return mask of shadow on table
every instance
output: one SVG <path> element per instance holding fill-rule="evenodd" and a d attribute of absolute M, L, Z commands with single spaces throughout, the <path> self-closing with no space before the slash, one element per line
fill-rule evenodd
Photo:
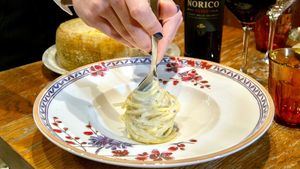
<path fill-rule="evenodd" d="M 55 79 L 61 75 L 50 70 L 46 67 L 43 65 L 41 68 L 43 76 L 47 79 L 51 81 Z"/>
<path fill-rule="evenodd" d="M 23 67 L 20 67 L 3 72 L 0 77 L 0 109 L 10 114 L 7 116 L 0 117 L 0 122 L 5 117 L 7 124 L 10 120 L 12 121 L 21 116 L 27 114 L 31 114 L 34 101 L 36 97 L 40 90 L 44 87 L 44 83 L 43 79 L 39 73 L 39 71 L 35 70 L 35 67 L 39 68 L 38 66 L 34 65 L 32 69 L 28 69 Z M 10 117 L 12 119 L 6 119 Z M 50 74 L 50 72 L 47 73 Z"/>
<path fill-rule="evenodd" d="M 34 167 L 41 168 L 70 168 L 74 169 L 79 168 L 91 168 L 120 169 L 125 167 L 109 165 L 85 159 L 72 154 L 62 149 L 55 145 L 47 139 L 39 132 L 37 131 L 34 136 L 34 140 L 42 140 L 39 147 L 34 147 L 32 151 Z M 241 151 L 227 157 L 209 162 L 197 165 L 190 166 L 177 168 L 178 169 L 198 169 L 203 168 L 207 169 L 222 168 L 238 168 L 242 169 L 263 168 L 266 162 L 269 157 L 270 149 L 270 141 L 269 134 L 267 133 L 260 139 L 254 143 L 250 146 Z"/>
<path fill-rule="evenodd" d="M 57 75 L 46 68 L 41 66 L 37 64 L 32 66 L 32 69 L 21 67 L 6 71 L 6 73 L 1 74 L 0 81 L 0 110 L 7 112 L 11 112 L 15 113 L 8 116 L 0 117 L 0 122 L 4 118 L 10 117 L 12 119 L 6 119 L 7 122 L 15 120 L 14 116 L 19 117 L 23 115 L 30 114 L 32 111 L 33 104 L 36 97 L 40 91 L 47 83 L 47 82 L 43 77 L 51 81 L 59 76 Z M 42 75 L 38 69 L 41 69 Z"/>

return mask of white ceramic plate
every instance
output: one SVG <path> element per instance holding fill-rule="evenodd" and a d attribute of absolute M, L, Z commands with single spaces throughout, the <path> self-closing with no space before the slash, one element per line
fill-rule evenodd
<path fill-rule="evenodd" d="M 55 45 L 51 45 L 43 54 L 42 59 L 43 64 L 50 70 L 54 72 L 62 75 L 68 73 L 68 70 L 65 69 L 57 63 L 56 56 L 56 51 L 57 53 L 56 47 Z M 171 56 L 180 56 L 180 49 L 176 44 L 172 43 L 173 44 L 170 44 L 166 52 L 166 55 Z"/>
<path fill-rule="evenodd" d="M 127 95 L 132 91 L 149 71 L 150 58 L 125 58 L 100 62 L 82 67 L 60 77 L 43 90 L 36 99 L 33 111 L 34 119 L 37 126 L 48 139 L 65 150 L 82 157 L 105 163 L 124 166 L 157 168 L 181 166 L 200 163 L 224 157 L 240 150 L 248 146 L 263 135 L 272 123 L 274 112 L 274 107 L 270 96 L 262 86 L 251 78 L 233 69 L 215 63 L 188 58 L 165 57 L 158 68 L 162 86 L 179 98 L 181 108 L 176 117 L 176 123 L 179 128 L 178 136 L 173 140 L 164 144 L 148 145 L 135 142 L 127 138 L 124 126 L 120 116 L 124 111 L 121 107 L 122 102 L 126 99 Z"/>

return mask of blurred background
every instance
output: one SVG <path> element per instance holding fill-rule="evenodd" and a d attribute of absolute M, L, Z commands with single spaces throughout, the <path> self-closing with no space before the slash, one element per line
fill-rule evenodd
<path fill-rule="evenodd" d="M 51 0 L 45 0 L 41 1 L 29 0 L 26 1 L 22 0 L 17 1 L 5 0 L 1 0 L 0 3 L 0 71 L 26 64 L 40 60 L 44 51 L 49 47 L 55 43 L 55 32 L 60 23 L 78 16 L 75 15 L 71 16 L 63 11 Z M 225 9 L 224 18 L 224 24 L 229 26 L 240 27 L 240 25 L 235 17 L 230 13 L 228 9 Z M 184 0 L 173 0 L 181 6 L 182 12 L 184 8 Z M 300 10 L 299 0 L 295 10 Z M 294 22 L 300 25 L 300 19 L 296 20 Z M 300 13 L 298 12 L 295 18 L 300 18 Z"/>
<path fill-rule="evenodd" d="M 0 71 L 3 70 L 22 65 L 36 61 L 41 60 L 42 54 L 47 48 L 55 43 L 55 32 L 60 23 L 75 17 L 69 15 L 63 11 L 51 0 L 17 0 L 0 0 Z"/>
<path fill-rule="evenodd" d="M 224 25 L 232 26 L 237 27 L 241 27 L 241 24 L 239 22 L 232 13 L 228 10 L 226 6 L 225 5 L 224 14 Z M 300 10 L 300 1 L 297 1 L 296 5 L 294 5 L 293 9 L 293 13 L 294 11 L 296 17 L 294 17 L 293 21 L 292 21 L 294 25 L 300 25 L 300 21 L 299 16 L 300 18 L 300 12 L 295 12 Z M 184 11 L 184 1 L 186 0 L 174 0 L 175 3 L 180 5 L 182 11 Z"/>

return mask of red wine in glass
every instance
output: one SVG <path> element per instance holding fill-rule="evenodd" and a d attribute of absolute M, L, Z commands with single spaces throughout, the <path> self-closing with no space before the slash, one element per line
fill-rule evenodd
<path fill-rule="evenodd" d="M 225 3 L 227 7 L 237 18 L 241 23 L 253 23 L 257 20 L 255 19 L 261 15 L 264 15 L 269 8 L 274 4 L 275 4 L 276 0 L 225 0 Z"/>
<path fill-rule="evenodd" d="M 233 13 L 240 22 L 242 26 L 244 32 L 243 39 L 243 50 L 242 55 L 243 59 L 243 63 L 240 69 L 242 72 L 250 74 L 247 70 L 251 68 L 252 67 L 247 64 L 248 62 L 248 57 L 247 59 L 248 51 L 248 41 L 250 32 L 253 28 L 254 25 L 257 18 L 264 15 L 269 8 L 274 4 L 276 3 L 276 0 L 225 0 L 225 4 L 229 10 Z"/>

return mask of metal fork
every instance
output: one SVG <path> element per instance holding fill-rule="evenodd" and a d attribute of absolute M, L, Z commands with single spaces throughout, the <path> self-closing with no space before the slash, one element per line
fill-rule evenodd
<path fill-rule="evenodd" d="M 157 43 L 158 39 L 153 36 L 152 37 L 152 47 L 151 64 L 150 71 L 147 76 L 143 79 L 139 85 L 138 84 L 137 90 L 141 91 L 145 91 L 149 88 L 151 87 L 152 81 L 157 80 L 156 62 L 157 60 Z"/>
<path fill-rule="evenodd" d="M 145 91 L 150 88 L 153 81 L 153 80 L 157 80 L 156 61 L 157 63 L 157 49 L 158 41 L 159 39 L 154 36 L 151 37 L 152 45 L 151 63 L 150 71 L 148 74 L 141 82 L 138 86 L 137 89 L 139 91 Z M 152 9 L 152 10 L 157 17 L 158 13 L 158 0 L 150 0 L 150 5 Z"/>

